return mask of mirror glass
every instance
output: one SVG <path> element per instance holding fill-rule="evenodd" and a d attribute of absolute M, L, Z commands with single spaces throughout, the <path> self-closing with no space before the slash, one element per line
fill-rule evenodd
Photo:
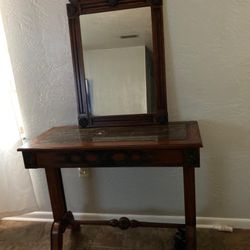
<path fill-rule="evenodd" d="M 143 8 L 131 9 L 91 14 L 81 15 L 80 20 L 83 49 L 84 66 L 88 99 L 89 99 L 90 113 L 95 116 L 137 114 L 154 113 L 155 105 L 155 91 L 153 73 L 153 50 L 152 33 L 151 10 L 149 6 Z"/>

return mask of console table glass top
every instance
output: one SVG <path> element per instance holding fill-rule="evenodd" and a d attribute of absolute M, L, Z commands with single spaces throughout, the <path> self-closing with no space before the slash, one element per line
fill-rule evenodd
<path fill-rule="evenodd" d="M 201 147 L 201 139 L 197 122 L 173 122 L 165 125 L 139 126 L 127 127 L 112 127 L 90 128 L 83 129 L 76 126 L 72 126 L 54 127 L 35 139 L 24 144 L 20 149 L 22 150 L 34 148 L 35 149 L 50 149 L 70 147 L 71 148 L 86 148 L 112 147 L 115 143 L 117 148 L 122 146 L 129 147 L 138 146 L 146 147 L 150 145 L 162 147 L 188 145 L 191 147 L 196 146 Z"/>

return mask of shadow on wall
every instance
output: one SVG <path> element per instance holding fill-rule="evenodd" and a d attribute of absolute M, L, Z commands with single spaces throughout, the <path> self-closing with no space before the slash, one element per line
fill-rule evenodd
<path fill-rule="evenodd" d="M 96 181 L 97 177 L 96 172 L 91 169 L 89 169 L 89 177 L 86 178 L 82 177 L 82 184 L 84 188 L 84 204 L 83 211 L 89 211 L 89 212 L 93 211 L 93 208 L 97 208 L 100 207 L 99 201 L 98 197 L 100 197 L 100 195 L 98 191 L 99 190 L 98 185 L 98 181 Z"/>
<path fill-rule="evenodd" d="M 166 10 L 168 8 L 164 7 L 163 9 L 164 13 L 163 12 L 164 24 L 164 32 L 165 52 L 165 57 L 166 63 L 165 61 L 166 69 L 166 77 L 167 95 L 168 111 L 169 117 L 169 121 L 174 121 L 179 119 L 179 109 L 177 96 L 175 86 L 174 64 L 173 57 L 173 52 L 171 44 L 171 40 L 169 28 L 168 26 L 169 20 L 168 14 Z M 166 4 L 166 1 L 164 1 L 164 4 Z"/>
<path fill-rule="evenodd" d="M 88 213 L 95 212 L 96 208 L 99 208 L 99 199 L 100 195 L 98 191 L 99 189 L 96 173 L 93 169 L 89 169 L 89 175 L 86 177 L 81 177 L 78 169 L 62 169 L 62 175 L 64 180 L 64 184 L 65 194 L 67 202 L 68 210 L 76 212 L 84 212 Z"/>
<path fill-rule="evenodd" d="M 109 168 L 91 169 L 90 174 L 87 178 L 80 178 L 76 172 L 72 170 L 63 169 L 63 175 L 68 181 L 65 186 L 66 197 L 69 209 L 76 212 L 95 213 L 133 214 L 164 215 L 182 215 L 184 206 L 183 197 L 182 172 L 181 168 L 177 169 L 161 168 L 153 168 L 118 168 Z M 170 189 L 176 190 L 174 194 L 167 195 Z M 67 183 L 74 183 L 74 186 L 68 186 Z"/>

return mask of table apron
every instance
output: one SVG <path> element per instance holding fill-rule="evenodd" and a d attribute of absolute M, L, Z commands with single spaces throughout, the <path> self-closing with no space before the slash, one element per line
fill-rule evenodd
<path fill-rule="evenodd" d="M 199 148 L 193 148 L 189 149 L 162 149 L 124 150 L 85 150 L 63 151 L 43 151 L 23 152 L 24 162 L 26 168 L 74 168 L 81 167 L 85 168 L 102 167 L 151 167 L 155 166 L 164 167 L 180 167 L 185 166 L 196 167 L 200 167 L 200 159 Z"/>

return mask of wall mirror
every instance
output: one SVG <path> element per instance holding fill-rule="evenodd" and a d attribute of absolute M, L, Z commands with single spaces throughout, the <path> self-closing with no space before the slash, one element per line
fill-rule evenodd
<path fill-rule="evenodd" d="M 78 0 L 71 0 L 68 6 L 68 12 L 71 42 L 78 103 L 79 123 L 81 127 L 93 127 L 104 126 L 156 124 L 167 122 L 166 88 L 165 79 L 165 68 L 162 11 L 162 2 L 158 0 Z"/>
<path fill-rule="evenodd" d="M 85 82 L 89 95 L 90 105 L 89 110 L 92 115 L 97 116 L 117 115 L 140 114 L 153 113 L 155 101 L 154 92 L 152 52 L 153 54 L 152 36 L 151 11 L 149 7 L 98 13 L 80 16 L 80 22 L 82 39 L 85 76 Z"/>

